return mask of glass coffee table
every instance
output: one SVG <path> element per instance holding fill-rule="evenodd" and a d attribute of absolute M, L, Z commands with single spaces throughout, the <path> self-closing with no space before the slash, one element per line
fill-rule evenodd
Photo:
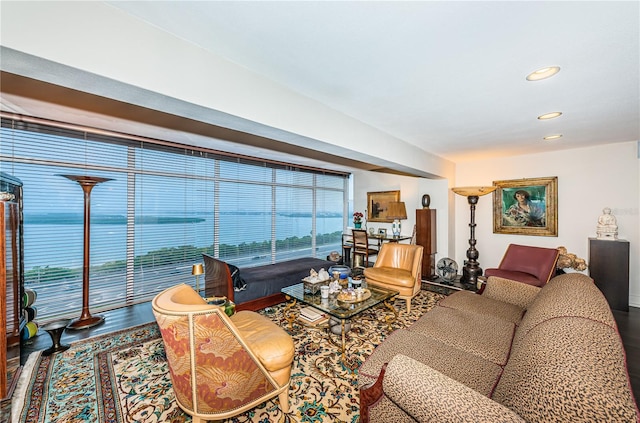
<path fill-rule="evenodd" d="M 396 291 L 373 287 L 367 287 L 371 295 L 362 301 L 346 303 L 338 300 L 336 295 L 330 295 L 329 298 L 321 298 L 320 291 L 315 294 L 311 294 L 305 291 L 303 282 L 295 285 L 289 286 L 281 289 L 281 291 L 290 302 L 286 306 L 283 312 L 284 317 L 288 321 L 290 330 L 293 330 L 293 323 L 300 317 L 291 309 L 299 302 L 312 307 L 340 321 L 341 329 L 340 333 L 341 337 L 341 347 L 342 358 L 345 359 L 345 326 L 346 322 L 364 311 L 381 303 L 385 305 L 392 315 L 384 316 L 388 327 L 391 331 L 391 325 L 397 318 L 398 314 L 391 301 L 400 293 Z M 327 326 L 328 336 L 331 341 L 331 328 Z"/>

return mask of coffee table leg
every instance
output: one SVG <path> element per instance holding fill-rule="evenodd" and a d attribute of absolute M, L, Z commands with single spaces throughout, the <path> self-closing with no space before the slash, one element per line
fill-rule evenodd
<path fill-rule="evenodd" d="M 384 304 L 393 314 L 393 316 L 385 316 L 385 320 L 388 326 L 388 330 L 391 331 L 392 329 L 391 324 L 397 320 L 398 314 L 392 303 L 388 300 L 387 300 L 383 302 L 385 303 Z"/>
<path fill-rule="evenodd" d="M 342 358 L 343 362 L 346 361 L 346 356 L 345 349 L 346 351 L 345 345 L 346 343 L 345 338 L 346 340 L 345 329 L 345 319 L 341 319 L 341 346 Z"/>
<path fill-rule="evenodd" d="M 283 315 L 285 319 L 289 323 L 289 327 L 292 332 L 293 330 L 293 323 L 297 318 L 297 317 L 296 313 L 292 310 L 291 309 L 296 305 L 297 301 L 294 297 L 293 300 L 290 296 L 285 296 L 288 301 L 292 299 L 292 301 L 288 303 L 283 311 Z"/>
<path fill-rule="evenodd" d="M 331 326 L 331 319 L 335 319 L 332 317 L 329 321 L 326 328 L 328 340 L 333 346 L 340 348 L 341 355 L 343 362 L 346 361 L 346 333 L 348 330 L 346 326 L 349 320 L 350 319 L 340 319 L 340 346 L 336 339 L 335 341 L 332 335 L 338 335 L 337 330 L 335 333 L 332 328 L 336 326 Z M 339 318 L 334 318 L 337 320 Z"/>

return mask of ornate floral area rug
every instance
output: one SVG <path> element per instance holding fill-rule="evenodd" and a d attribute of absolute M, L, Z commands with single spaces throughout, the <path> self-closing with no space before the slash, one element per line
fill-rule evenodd
<path fill-rule="evenodd" d="M 37 353 L 31 355 L 26 365 L 18 389 L 24 397 L 14 402 L 14 421 L 31 423 L 96 422 L 120 423 L 129 422 L 190 422 L 191 418 L 180 409 L 175 402 L 159 331 L 154 323 L 74 343 L 69 350 L 46 358 Z M 283 304 L 261 312 L 291 333 L 296 347 L 290 386 L 290 413 L 282 413 L 276 400 L 271 400 L 225 422 L 287 423 L 292 422 L 357 422 L 359 418 L 359 398 L 357 386 L 358 368 L 384 338 L 390 333 L 383 318 L 390 313 L 382 304 L 364 312 L 352 321 L 351 329 L 347 337 L 347 360 L 342 360 L 336 335 L 331 343 L 326 330 L 294 324 L 292 332 L 282 315 Z M 396 309 L 401 311 L 398 320 L 391 325 L 393 330 L 409 325 L 436 304 L 444 296 L 422 290 L 412 303 L 412 312 L 407 316 L 404 300 L 396 300 Z"/>

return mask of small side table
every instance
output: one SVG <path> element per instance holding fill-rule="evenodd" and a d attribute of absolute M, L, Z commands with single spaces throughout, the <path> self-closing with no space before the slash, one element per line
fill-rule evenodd
<path fill-rule="evenodd" d="M 42 356 L 48 356 L 52 354 L 64 351 L 70 348 L 70 345 L 64 345 L 60 343 L 61 336 L 71 321 L 70 319 L 60 319 L 46 324 L 41 328 L 49 334 L 52 340 L 53 344 L 51 347 L 43 351 Z"/>

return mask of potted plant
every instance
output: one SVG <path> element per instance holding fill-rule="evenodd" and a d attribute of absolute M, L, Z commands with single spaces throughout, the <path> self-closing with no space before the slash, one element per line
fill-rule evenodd
<path fill-rule="evenodd" d="M 353 221 L 355 228 L 361 228 L 363 216 L 364 216 L 363 213 L 359 212 L 354 212 L 353 215 Z"/>

